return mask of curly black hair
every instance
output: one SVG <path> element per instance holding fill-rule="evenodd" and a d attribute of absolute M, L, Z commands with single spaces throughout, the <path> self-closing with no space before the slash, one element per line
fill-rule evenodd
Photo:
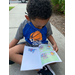
<path fill-rule="evenodd" d="M 52 7 L 50 1 L 51 0 L 29 0 L 27 4 L 27 8 L 26 9 L 28 13 L 29 18 L 32 19 L 37 19 L 35 18 L 41 19 L 45 19 L 43 20 L 50 18 L 52 13 Z"/>

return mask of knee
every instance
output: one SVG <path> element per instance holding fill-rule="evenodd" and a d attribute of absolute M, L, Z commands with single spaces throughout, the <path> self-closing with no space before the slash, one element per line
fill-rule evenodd
<path fill-rule="evenodd" d="M 13 56 L 13 52 L 11 48 L 9 50 L 9 59 Z"/>

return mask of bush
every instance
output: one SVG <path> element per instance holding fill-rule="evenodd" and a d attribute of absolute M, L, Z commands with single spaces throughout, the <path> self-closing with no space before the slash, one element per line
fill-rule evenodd
<path fill-rule="evenodd" d="M 53 6 L 53 10 L 55 10 L 61 12 L 65 14 L 65 0 L 51 0 L 51 2 Z"/>

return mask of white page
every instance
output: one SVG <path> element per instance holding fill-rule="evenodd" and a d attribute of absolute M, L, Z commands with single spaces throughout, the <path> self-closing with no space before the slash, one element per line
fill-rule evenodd
<path fill-rule="evenodd" d="M 33 47 L 25 46 L 24 49 L 23 57 L 21 67 L 21 71 L 27 70 L 31 70 L 38 69 L 42 68 L 41 60 L 40 56 L 39 49 L 38 47 Z M 34 52 L 29 50 L 31 49 L 35 49 Z"/>

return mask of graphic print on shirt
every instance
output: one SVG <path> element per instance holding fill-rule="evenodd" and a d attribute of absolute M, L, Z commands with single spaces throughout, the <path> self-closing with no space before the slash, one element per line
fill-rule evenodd
<path fill-rule="evenodd" d="M 40 31 L 36 31 L 30 34 L 30 41 L 31 41 L 33 45 L 37 45 L 41 44 L 42 38 L 42 33 L 41 35 Z"/>

